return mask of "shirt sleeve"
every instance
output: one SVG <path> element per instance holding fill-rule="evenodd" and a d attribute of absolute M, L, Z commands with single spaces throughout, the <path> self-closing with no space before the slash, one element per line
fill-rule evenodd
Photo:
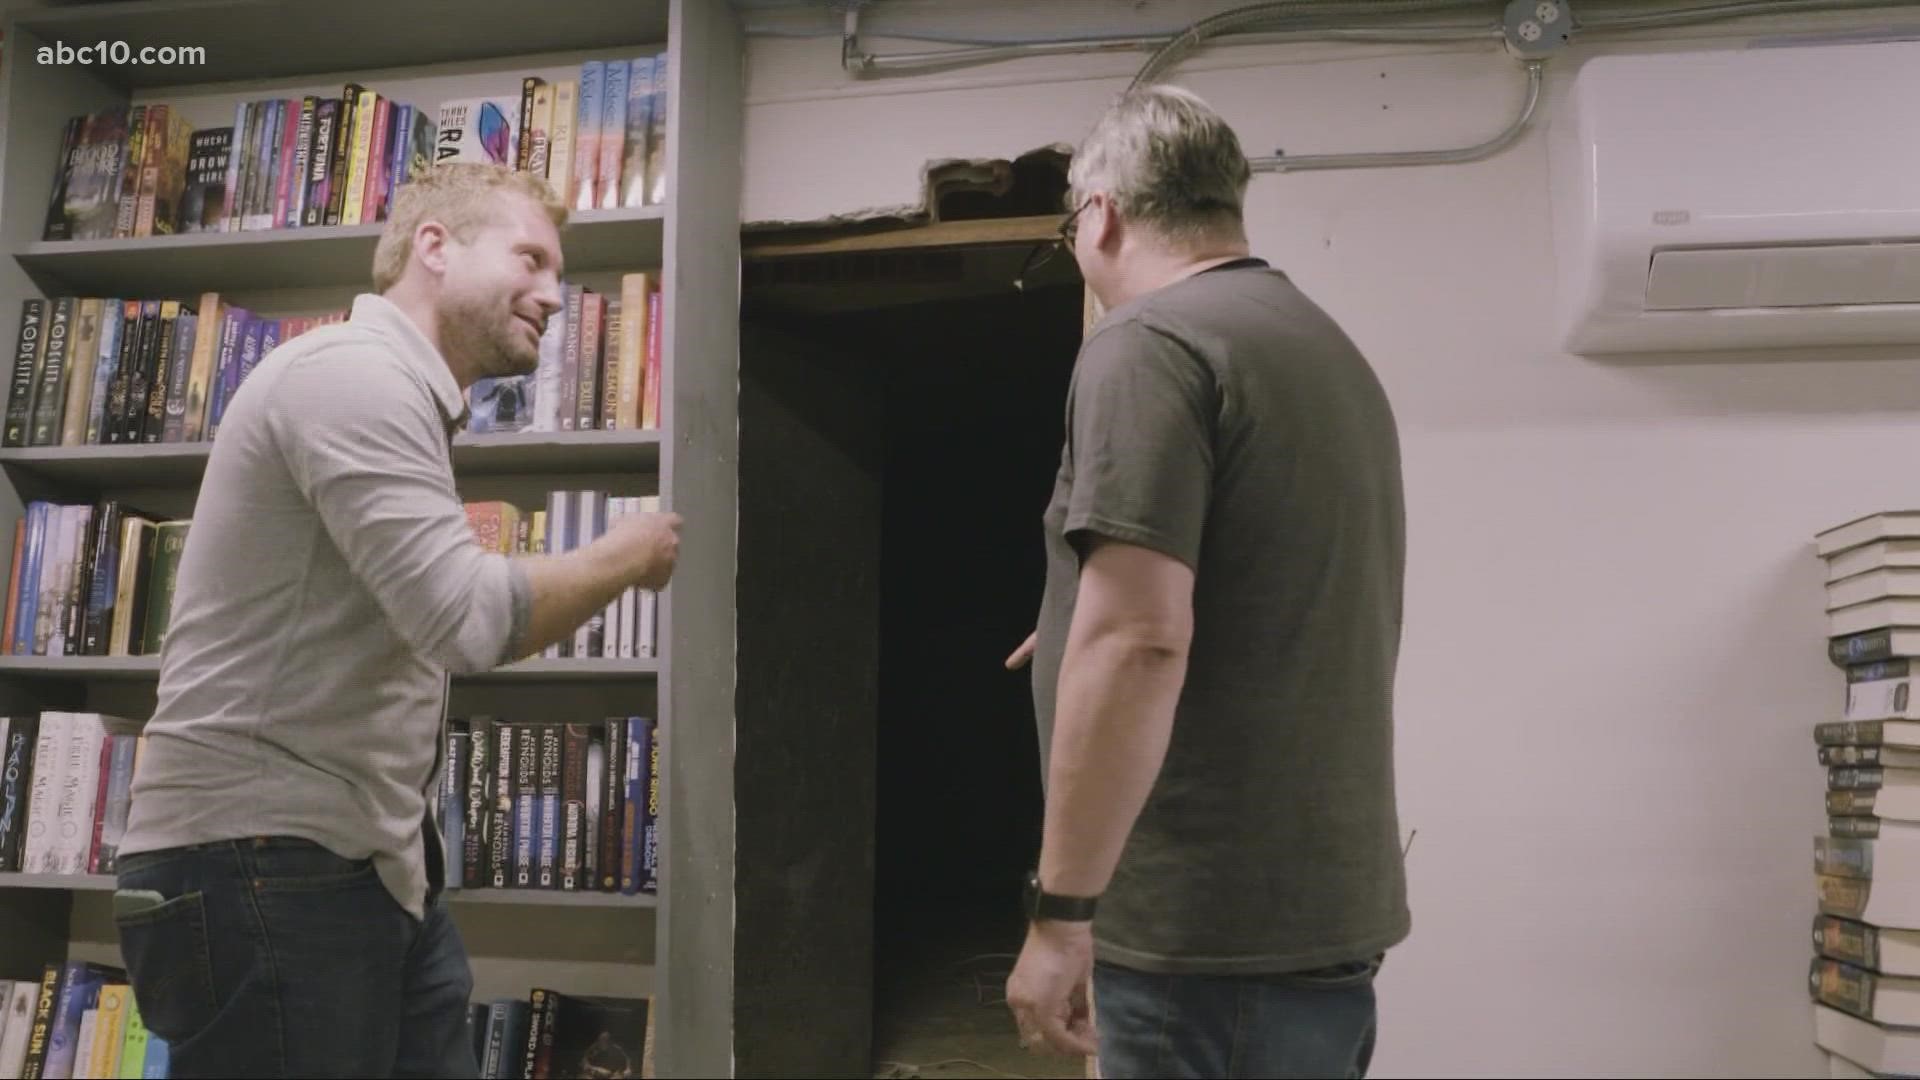
<path fill-rule="evenodd" d="M 1071 482 L 1064 523 L 1065 535 L 1084 559 L 1090 534 L 1157 550 L 1196 569 L 1210 500 L 1218 388 L 1208 366 L 1178 341 L 1137 321 L 1105 327 L 1083 347 L 1072 381 L 1067 419 Z"/>
<path fill-rule="evenodd" d="M 448 479 L 445 429 L 430 394 L 388 359 L 342 348 L 305 358 L 282 374 L 271 410 L 273 429 L 295 483 L 314 508 L 352 573 L 373 596 L 397 634 L 418 654 L 457 674 L 486 670 L 512 660 L 528 621 L 532 593 L 524 568 L 502 553 L 483 551 L 473 536 L 464 508 Z"/>

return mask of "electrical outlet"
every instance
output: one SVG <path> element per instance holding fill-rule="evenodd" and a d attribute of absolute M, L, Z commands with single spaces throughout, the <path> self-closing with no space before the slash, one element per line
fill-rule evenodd
<path fill-rule="evenodd" d="M 1503 25 L 1506 46 L 1509 53 L 1521 59 L 1538 60 L 1555 54 L 1569 44 L 1573 29 L 1573 18 L 1569 4 L 1560 0 L 1511 0 L 1506 9 Z"/>

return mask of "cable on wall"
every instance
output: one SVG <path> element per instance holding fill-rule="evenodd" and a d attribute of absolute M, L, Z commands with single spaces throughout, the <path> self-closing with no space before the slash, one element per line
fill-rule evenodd
<path fill-rule="evenodd" d="M 1321 24 L 1307 29 L 1334 29 L 1325 20 L 1363 18 L 1371 20 L 1400 15 L 1486 9 L 1486 4 L 1477 0 L 1368 0 L 1337 2 L 1323 0 L 1278 0 L 1236 8 L 1196 21 L 1157 49 L 1135 76 L 1128 89 L 1153 82 L 1211 39 L 1242 32 L 1283 27 L 1307 22 Z"/>
<path fill-rule="evenodd" d="M 1397 167 L 1467 163 L 1490 157 L 1517 140 L 1526 129 L 1536 110 L 1542 94 L 1544 60 L 1527 60 L 1525 64 L 1528 77 L 1527 90 L 1519 113 L 1503 131 L 1485 142 L 1458 149 L 1306 155 L 1290 157 L 1278 154 L 1247 159 L 1253 172 L 1291 172 L 1372 167 Z"/>
<path fill-rule="evenodd" d="M 843 15 L 842 67 L 856 77 L 1046 55 L 1152 50 L 1128 88 L 1154 83 L 1207 43 L 1224 37 L 1419 42 L 1456 41 L 1498 37 L 1525 68 L 1527 83 L 1519 110 L 1501 132 L 1480 143 L 1451 149 L 1287 155 L 1282 152 L 1248 159 L 1256 173 L 1468 163 L 1495 155 L 1522 137 L 1537 112 L 1543 92 L 1545 61 L 1579 36 L 1637 31 L 1786 14 L 1920 7 L 1914 0 L 1725 0 L 1652 10 L 1642 3 L 1620 11 L 1598 3 L 1577 19 L 1568 0 L 1510 0 L 1500 20 L 1473 26 L 1471 16 L 1492 14 L 1495 5 L 1487 0 L 1274 0 L 1234 8 L 1196 21 L 1169 37 L 1144 36 L 1013 41 L 917 52 L 878 54 L 865 51 L 860 42 L 861 12 L 868 2 L 849 3 Z M 1412 15 L 1469 16 L 1465 25 L 1396 26 L 1390 21 Z"/>

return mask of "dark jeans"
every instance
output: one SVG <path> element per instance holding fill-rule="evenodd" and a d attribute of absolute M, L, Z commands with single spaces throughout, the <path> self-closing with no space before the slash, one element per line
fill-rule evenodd
<path fill-rule="evenodd" d="M 172 1077 L 245 1076 L 475 1077 L 477 1073 L 466 1016 L 472 981 L 464 947 L 442 901 L 430 904 L 424 921 L 414 919 L 387 893 L 369 860 L 346 860 L 311 842 L 288 838 L 257 838 L 122 856 L 117 871 L 119 889 L 157 891 L 165 903 L 114 917 L 138 1008 L 149 1031 L 168 1041 Z"/>
<path fill-rule="evenodd" d="M 1364 1078 L 1373 1053 L 1376 1028 L 1374 982 L 1378 960 L 1283 975 L 1241 976 L 1157 975 L 1105 963 L 1095 963 L 1093 996 L 1099 1046 L 1099 1075 L 1105 1080 L 1127 1080 L 1138 1077 L 1299 1077 Z"/>

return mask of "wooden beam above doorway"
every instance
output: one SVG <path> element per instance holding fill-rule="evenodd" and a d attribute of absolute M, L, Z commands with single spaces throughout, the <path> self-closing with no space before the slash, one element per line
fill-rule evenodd
<path fill-rule="evenodd" d="M 749 260 L 826 255 L 870 251 L 1004 244 L 1028 244 L 1057 239 L 1062 214 L 1024 217 L 949 221 L 875 231 L 851 232 L 840 230 L 786 230 L 741 236 L 742 258 Z"/>

